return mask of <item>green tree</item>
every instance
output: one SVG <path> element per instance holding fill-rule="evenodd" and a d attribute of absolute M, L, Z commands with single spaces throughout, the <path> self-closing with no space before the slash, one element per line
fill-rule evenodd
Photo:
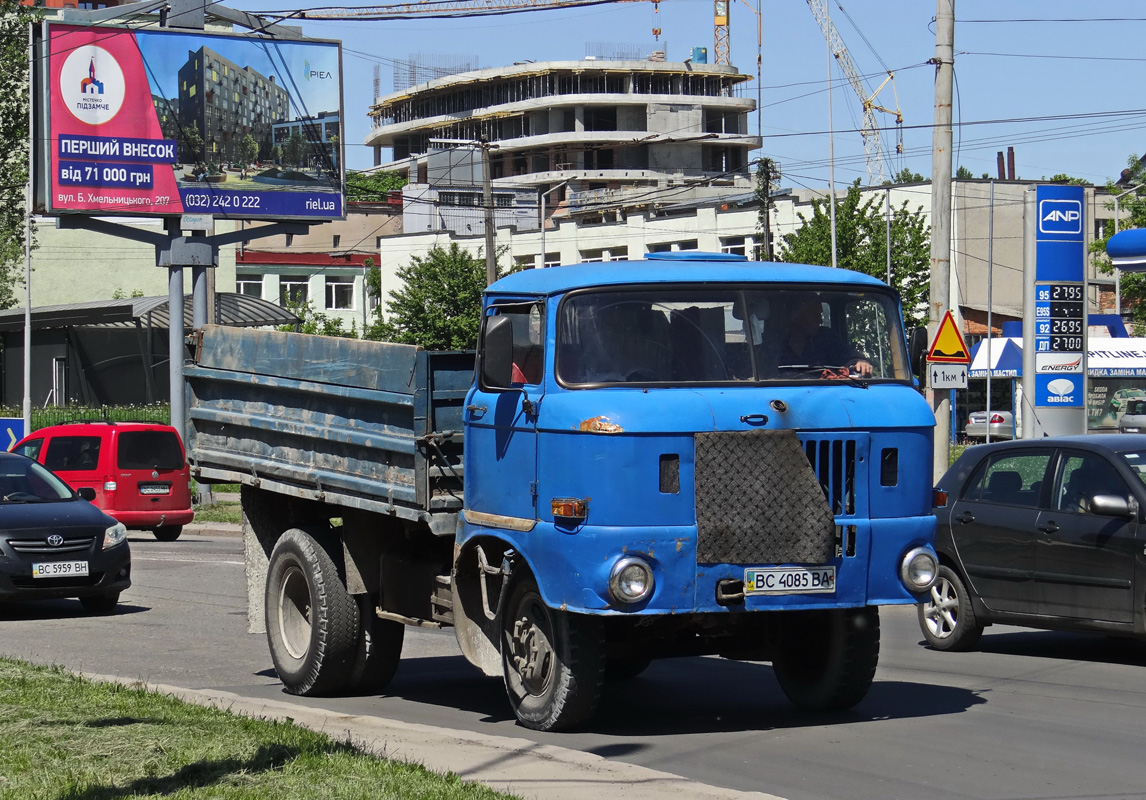
<path fill-rule="evenodd" d="M 918 173 L 914 172 L 909 168 L 905 167 L 895 174 L 890 181 L 885 181 L 882 185 L 896 185 L 910 183 L 924 182 L 928 179 Z"/>
<path fill-rule="evenodd" d="M 344 319 L 329 316 L 317 310 L 310 301 L 293 301 L 286 304 L 286 308 L 300 318 L 301 322 L 297 325 L 286 325 L 278 327 L 280 331 L 290 332 L 295 331 L 315 335 L 359 338 L 356 326 L 353 321 L 349 331 L 344 329 Z"/>
<path fill-rule="evenodd" d="M 302 165 L 308 153 L 308 144 L 302 134 L 296 130 L 290 136 L 283 147 L 283 159 L 286 164 L 298 166 Z"/>
<path fill-rule="evenodd" d="M 271 150 L 271 156 L 274 163 L 281 165 L 283 161 L 284 156 L 282 147 L 275 144 Z"/>
<path fill-rule="evenodd" d="M 854 270 L 885 280 L 887 276 L 887 240 L 882 193 L 870 193 L 865 200 L 857 180 L 842 199 L 837 197 L 837 259 L 839 267 Z M 892 286 L 900 293 L 908 322 L 926 323 L 930 283 L 930 228 L 920 207 L 911 212 L 905 200 L 901 206 L 892 208 L 891 222 Z M 830 209 L 827 198 L 812 201 L 812 218 L 799 214 L 802 225 L 795 232 L 783 236 L 779 260 L 792 263 L 831 265 L 831 240 Z"/>
<path fill-rule="evenodd" d="M 0 161 L 3 165 L 3 177 L 0 181 L 0 308 L 10 308 L 17 305 L 17 289 L 23 285 L 23 270 L 26 233 L 26 194 L 29 132 L 28 125 L 28 89 L 29 85 L 27 43 L 28 27 L 41 16 L 35 8 L 21 5 L 14 0 L 0 0 L 0 52 L 4 67 L 0 72 Z M 28 244 L 35 247 L 34 237 Z"/>
<path fill-rule="evenodd" d="M 1129 317 L 1134 336 L 1146 336 L 1146 273 L 1130 272 L 1119 272 L 1119 282 L 1123 315 Z M 1146 228 L 1146 198 L 1138 191 L 1124 194 L 1119 201 L 1120 220 L 1119 229 Z M 1113 212 L 1114 207 L 1113 196 L 1125 192 L 1128 188 L 1146 183 L 1146 168 L 1139 161 L 1139 157 L 1133 154 L 1128 158 L 1128 169 L 1123 170 L 1119 184 L 1109 182 L 1105 187 L 1112 197 L 1105 206 Z M 1114 273 L 1114 268 L 1106 253 L 1106 243 L 1114 233 L 1113 219 L 1105 223 L 1103 235 L 1092 243 L 1091 252 L 1099 272 L 1109 275 Z"/>
<path fill-rule="evenodd" d="M 348 171 L 346 177 L 347 182 L 346 199 L 351 202 L 376 202 L 385 201 L 389 191 L 399 190 L 406 185 L 407 180 L 396 172 L 388 171 L 367 172 L 353 171 Z"/>
<path fill-rule="evenodd" d="M 374 322 L 364 338 L 419 345 L 428 350 L 472 350 L 476 345 L 481 319 L 481 296 L 486 284 L 485 261 L 483 254 L 473 255 L 454 242 L 446 249 L 435 247 L 424 256 L 411 256 L 411 263 L 398 269 L 397 276 L 403 283 L 401 288 L 390 293 L 387 305 L 388 317 Z"/>
<path fill-rule="evenodd" d="M 973 179 L 974 176 L 970 170 L 964 166 L 959 166 L 956 172 L 955 177 L 956 179 L 965 180 Z"/>
<path fill-rule="evenodd" d="M 192 163 L 201 161 L 204 147 L 204 141 L 199 129 L 198 122 L 194 122 L 189 126 L 184 126 L 180 129 L 178 142 L 183 161 Z"/>
<path fill-rule="evenodd" d="M 243 137 L 240 147 L 240 157 L 244 166 L 251 164 L 257 160 L 259 152 L 259 144 L 252 135 L 248 133 Z"/>
<path fill-rule="evenodd" d="M 1086 186 L 1091 185 L 1091 182 L 1083 179 L 1073 177 L 1063 173 L 1057 173 L 1059 174 L 1052 175 L 1049 181 L 1053 183 L 1058 183 L 1071 185 Z"/>

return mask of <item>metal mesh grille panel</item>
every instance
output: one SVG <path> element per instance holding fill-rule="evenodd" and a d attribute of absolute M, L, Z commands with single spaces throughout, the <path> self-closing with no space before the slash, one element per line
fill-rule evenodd
<path fill-rule="evenodd" d="M 779 563 L 824 564 L 835 554 L 836 532 L 832 511 L 825 499 L 825 490 L 794 430 L 761 430 L 696 434 L 696 504 L 698 528 L 697 559 L 699 563 L 775 564 Z M 838 465 L 841 476 L 837 485 L 843 486 L 848 467 L 840 461 Z M 847 450 L 841 446 L 841 459 Z"/>

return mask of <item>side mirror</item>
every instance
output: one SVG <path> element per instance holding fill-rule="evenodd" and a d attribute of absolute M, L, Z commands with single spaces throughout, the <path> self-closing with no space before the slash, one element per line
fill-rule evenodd
<path fill-rule="evenodd" d="M 914 375 L 918 377 L 923 377 L 926 371 L 925 360 L 928 351 L 927 330 L 923 327 L 916 327 L 910 332 L 909 347 L 910 366 Z"/>
<path fill-rule="evenodd" d="M 480 352 L 482 381 L 489 388 L 510 388 L 512 381 L 512 365 L 513 333 L 511 320 L 505 316 L 487 317 Z"/>
<path fill-rule="evenodd" d="M 76 490 L 79 497 L 89 502 L 94 502 L 97 496 L 94 488 L 90 487 L 81 487 Z"/>
<path fill-rule="evenodd" d="M 1128 499 L 1120 496 L 1099 494 L 1092 497 L 1089 503 L 1089 511 L 1095 515 L 1122 518 L 1133 516 L 1136 512 Z"/>

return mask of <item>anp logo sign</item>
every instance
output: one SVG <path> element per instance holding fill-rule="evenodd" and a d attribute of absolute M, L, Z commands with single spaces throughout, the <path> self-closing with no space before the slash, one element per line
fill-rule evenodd
<path fill-rule="evenodd" d="M 1039 202 L 1039 229 L 1040 233 L 1057 234 L 1079 234 L 1082 230 L 1082 205 L 1080 201 L 1047 199 Z"/>
<path fill-rule="evenodd" d="M 63 99 L 71 114 L 82 122 L 93 125 L 100 125 L 113 119 L 122 107 L 125 97 L 125 81 L 123 72 L 117 61 L 106 49 L 93 45 L 86 45 L 77 48 L 68 56 L 62 67 L 58 85 Z"/>

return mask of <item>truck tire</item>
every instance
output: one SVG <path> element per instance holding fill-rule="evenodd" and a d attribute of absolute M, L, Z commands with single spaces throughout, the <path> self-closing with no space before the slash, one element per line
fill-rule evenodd
<path fill-rule="evenodd" d="M 361 595 L 357 597 L 359 615 L 359 633 L 357 651 L 348 684 L 349 692 L 355 694 L 370 694 L 379 692 L 390 683 L 399 665 L 404 639 L 405 625 L 395 621 L 379 619 L 375 611 L 376 599 L 368 595 Z"/>
<path fill-rule="evenodd" d="M 604 678 L 603 642 L 599 625 L 591 618 L 551 609 L 544 602 L 531 575 L 527 573 L 517 579 L 510 593 L 502 620 L 502 659 L 505 684 L 510 703 L 519 722 L 527 728 L 544 731 L 566 730 L 592 717 L 598 702 Z"/>
<path fill-rule="evenodd" d="M 870 607 L 790 612 L 782 612 L 773 649 L 773 668 L 781 688 L 792 703 L 801 708 L 813 711 L 837 711 L 851 708 L 865 697 L 874 678 L 878 659 L 880 634 L 878 608 Z"/>
<path fill-rule="evenodd" d="M 280 537 L 271 553 L 267 576 L 265 606 L 267 636 L 273 662 L 279 676 L 288 692 L 306 696 L 328 695 L 342 692 L 349 683 L 358 651 L 359 628 L 358 607 L 346 588 L 331 557 L 312 536 L 299 529 L 290 529 Z"/>
<path fill-rule="evenodd" d="M 939 651 L 965 651 L 973 649 L 978 645 L 983 632 L 983 625 L 978 622 L 966 586 L 956 572 L 947 566 L 940 566 L 935 584 L 924 601 L 917 606 L 918 619 L 922 633 L 929 646 Z"/>

